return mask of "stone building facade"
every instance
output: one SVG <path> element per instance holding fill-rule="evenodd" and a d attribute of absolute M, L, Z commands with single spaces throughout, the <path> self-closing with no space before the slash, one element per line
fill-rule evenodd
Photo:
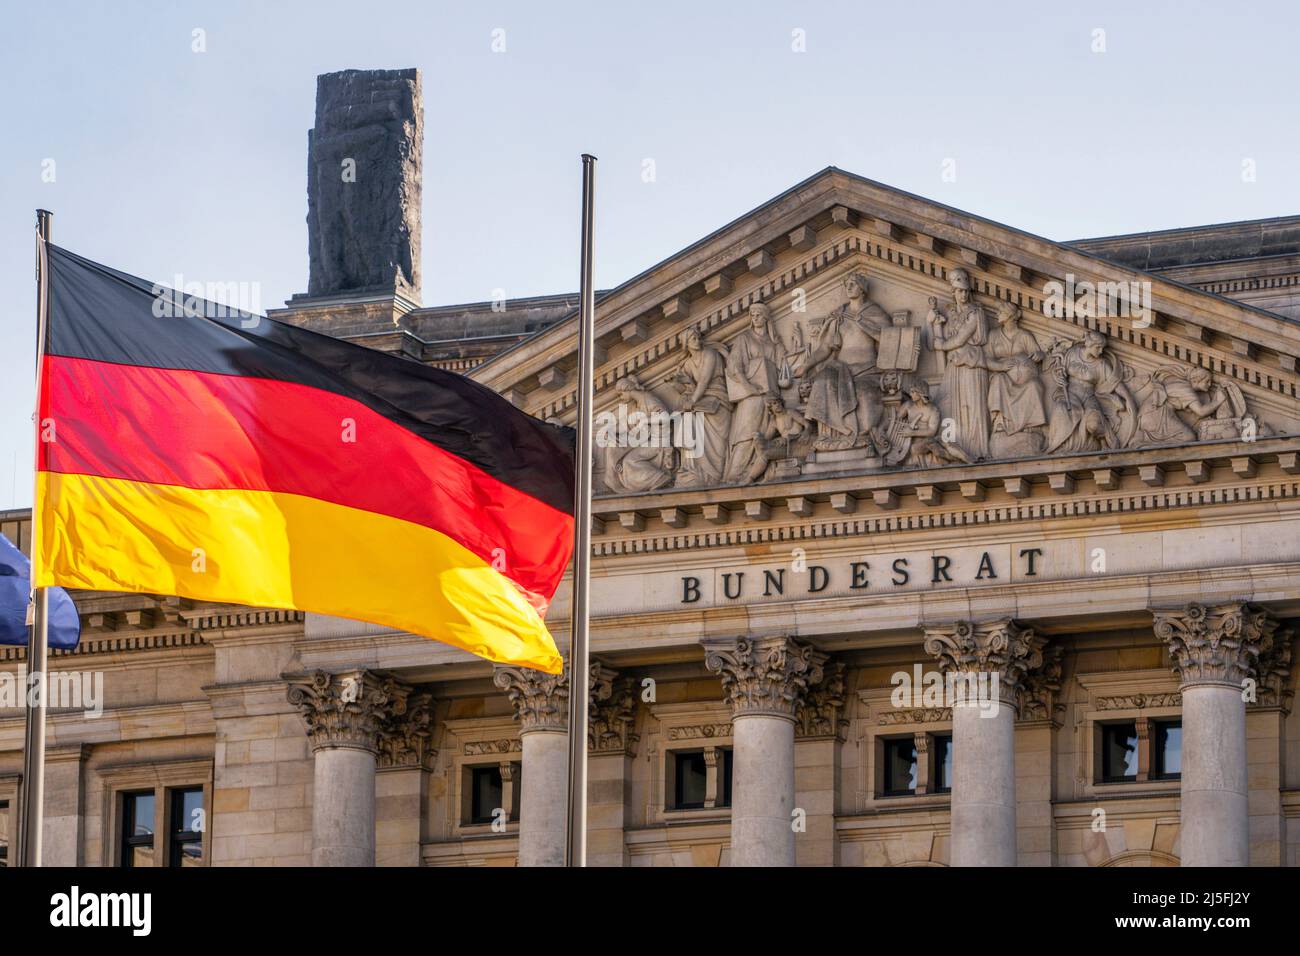
<path fill-rule="evenodd" d="M 599 298 L 596 333 L 597 486 L 594 513 L 589 754 L 589 862 L 617 866 L 822 865 L 1300 865 L 1300 719 L 1294 711 L 1294 624 L 1300 616 L 1300 296 L 1300 217 L 1058 244 L 829 168 Z M 301 612 L 209 605 L 162 596 L 78 593 L 83 646 L 51 657 L 53 669 L 104 674 L 103 715 L 61 708 L 50 714 L 45 859 L 77 866 L 174 863 L 181 792 L 202 803 L 201 837 L 179 859 L 211 865 L 540 865 L 562 859 L 568 679 L 490 664 L 421 637 Z M 472 375 L 536 416 L 574 423 L 576 353 L 573 297 L 424 309 L 409 282 L 397 289 L 298 297 L 273 316 Z M 0 710 L 0 815 L 12 812 L 20 785 L 22 712 Z M 567 586 L 547 617 L 562 650 L 569 632 Z M 0 531 L 26 546 L 27 514 L 0 514 Z M 0 669 L 16 675 L 24 653 L 3 648 Z M 152 843 L 133 828 L 144 813 Z"/>

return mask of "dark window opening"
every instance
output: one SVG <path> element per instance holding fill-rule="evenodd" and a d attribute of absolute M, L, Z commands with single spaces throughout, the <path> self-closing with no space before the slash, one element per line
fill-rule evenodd
<path fill-rule="evenodd" d="M 951 734 L 933 736 L 934 771 L 932 791 L 936 793 L 950 793 L 952 786 L 952 759 L 953 751 Z"/>
<path fill-rule="evenodd" d="M 1101 782 L 1115 782 L 1136 781 L 1138 773 L 1138 740 L 1134 721 L 1125 723 L 1107 724 L 1101 726 Z"/>
<path fill-rule="evenodd" d="M 503 809 L 503 783 L 500 768 L 495 766 L 471 768 L 471 796 L 470 823 L 475 824 L 493 823 L 496 818 L 496 811 Z"/>
<path fill-rule="evenodd" d="M 916 793 L 917 784 L 917 754 L 914 738 L 909 738 L 884 741 L 884 773 L 883 788 L 885 796 L 902 796 Z"/>
<path fill-rule="evenodd" d="M 705 807 L 707 788 L 707 766 L 703 751 L 674 753 L 674 768 L 675 772 L 673 809 L 699 809 Z"/>
<path fill-rule="evenodd" d="M 1152 737 L 1153 754 L 1152 765 L 1152 777 L 1158 779 L 1178 779 L 1181 775 L 1181 720 L 1154 722 Z"/>
<path fill-rule="evenodd" d="M 201 787 L 170 790 L 170 830 L 169 867 L 204 866 L 202 838 L 204 827 L 203 791 Z"/>
<path fill-rule="evenodd" d="M 120 865 L 125 868 L 148 867 L 154 865 L 154 840 L 155 794 L 151 791 L 138 793 L 127 793 L 122 796 L 122 825 L 120 853 Z"/>

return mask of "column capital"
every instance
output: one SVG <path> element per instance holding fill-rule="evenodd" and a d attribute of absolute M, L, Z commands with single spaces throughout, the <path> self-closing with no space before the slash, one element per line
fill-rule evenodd
<path fill-rule="evenodd" d="M 804 701 L 808 688 L 822 680 L 828 656 L 818 651 L 811 645 L 786 636 L 707 640 L 702 642 L 706 652 L 705 665 L 709 671 L 720 675 L 725 699 L 731 706 L 733 718 L 752 715 L 780 716 L 794 721 L 798 707 Z"/>
<path fill-rule="evenodd" d="M 1219 684 L 1241 689 L 1245 681 L 1259 677 L 1258 662 L 1261 654 L 1272 649 L 1278 622 L 1267 610 L 1245 602 L 1229 602 L 1207 606 L 1194 602 L 1175 608 L 1152 608 L 1154 634 L 1169 646 L 1172 668 L 1183 687 L 1207 684 Z"/>
<path fill-rule="evenodd" d="M 957 621 L 925 626 L 924 650 L 939 661 L 941 671 L 946 675 L 996 675 L 998 699 L 1019 709 L 1027 675 L 1041 666 L 1046 639 L 1024 624 L 1010 617 L 985 622 Z"/>
<path fill-rule="evenodd" d="M 507 665 L 495 665 L 493 679 L 494 685 L 505 692 L 513 707 L 515 719 L 519 722 L 521 735 L 533 732 L 566 732 L 568 720 L 569 672 L 566 662 L 563 672 L 557 676 L 529 668 Z"/>
<path fill-rule="evenodd" d="M 1286 715 L 1291 712 L 1295 689 L 1290 678 L 1295 635 L 1290 628 L 1279 627 L 1271 636 L 1267 646 L 1262 647 L 1257 663 L 1258 674 L 1257 703 L 1261 708 L 1277 707 Z"/>
<path fill-rule="evenodd" d="M 796 737 L 801 739 L 818 738 L 839 738 L 842 723 L 840 715 L 845 702 L 845 664 L 827 661 L 823 666 L 823 675 L 820 681 L 811 683 L 799 704 L 795 715 L 796 725 Z"/>
<path fill-rule="evenodd" d="M 363 750 L 378 755 L 380 735 L 395 717 L 404 713 L 412 688 L 402 682 L 361 669 L 331 674 L 318 670 L 304 678 L 288 680 L 288 701 L 298 707 L 306 723 L 309 742 L 313 753 L 323 748 L 346 748 Z"/>
<path fill-rule="evenodd" d="M 553 675 L 529 668 L 506 665 L 495 665 L 494 684 L 506 693 L 513 707 L 516 720 L 520 722 L 520 735 L 537 731 L 566 733 L 568 729 L 568 708 L 570 688 L 570 670 L 566 658 L 561 675 Z M 590 660 L 588 677 L 589 697 L 589 714 L 597 709 L 599 703 L 610 699 L 613 694 L 613 682 L 618 673 L 596 660 Z"/>
<path fill-rule="evenodd" d="M 416 692 L 407 697 L 404 712 L 395 715 L 381 727 L 378 736 L 378 770 L 414 768 L 433 770 L 438 752 L 432 745 L 434 699 L 426 692 Z"/>
<path fill-rule="evenodd" d="M 592 691 L 588 727 L 588 747 L 592 753 L 633 755 L 640 736 L 634 732 L 637 703 L 637 689 L 635 681 L 630 678 L 617 679 L 619 673 L 597 662 L 592 662 Z M 600 676 L 595 675 L 599 668 Z"/>

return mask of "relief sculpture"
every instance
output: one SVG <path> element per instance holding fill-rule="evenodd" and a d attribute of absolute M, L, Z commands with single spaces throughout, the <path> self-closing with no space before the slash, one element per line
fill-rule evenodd
<path fill-rule="evenodd" d="M 672 420 L 673 441 L 642 447 L 597 449 L 604 490 L 622 493 L 757 483 L 814 474 L 947 465 L 1207 441 L 1252 439 L 1266 430 L 1238 385 L 1203 368 L 1170 364 L 1140 375 L 1122 360 L 1103 333 L 1091 329 L 1078 338 L 1041 338 L 1025 325 L 1020 306 L 1000 299 L 987 307 L 976 300 L 973 279 L 964 268 L 948 271 L 949 301 L 928 297 L 928 307 L 917 314 L 890 288 L 878 299 L 866 274 L 853 271 L 836 288 L 828 311 L 785 317 L 780 331 L 769 302 L 754 302 L 743 328 L 726 342 L 707 341 L 698 327 L 685 330 L 682 355 L 668 373 L 652 380 L 643 372 L 625 374 L 617 383 L 619 401 L 630 411 Z"/>

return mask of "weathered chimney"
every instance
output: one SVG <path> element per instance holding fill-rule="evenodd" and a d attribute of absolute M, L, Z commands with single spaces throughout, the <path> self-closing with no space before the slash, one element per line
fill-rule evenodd
<path fill-rule="evenodd" d="M 417 69 L 398 70 L 349 70 L 317 76 L 315 127 L 309 131 L 308 188 L 309 275 L 308 297 L 387 292 L 419 303 L 423 113 L 420 73 Z"/>

